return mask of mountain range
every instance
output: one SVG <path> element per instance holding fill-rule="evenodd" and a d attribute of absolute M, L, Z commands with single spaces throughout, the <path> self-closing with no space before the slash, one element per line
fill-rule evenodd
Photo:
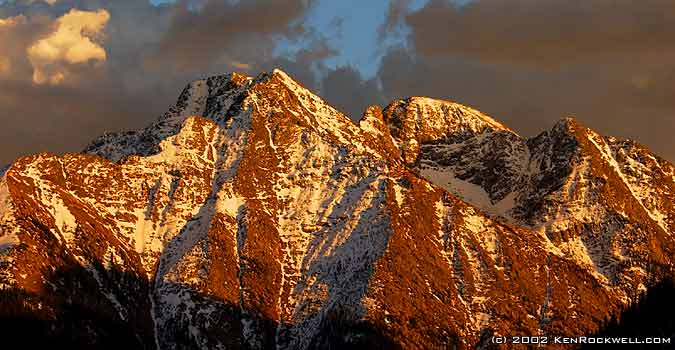
<path fill-rule="evenodd" d="M 371 105 L 356 123 L 278 69 L 255 77 L 233 73 L 195 81 L 186 86 L 175 105 L 145 129 L 101 135 L 80 153 L 59 155 L 42 153 L 19 158 L 1 173 L 0 187 L 0 325 L 9 337 L 36 344 L 67 345 L 72 348 L 191 349 L 312 349 L 319 348 L 492 349 L 494 336 L 577 336 L 594 334 L 642 299 L 652 287 L 672 279 L 675 256 L 675 167 L 636 142 L 603 136 L 573 118 L 565 118 L 535 137 L 527 138 L 477 110 L 456 103 L 423 97 L 395 100 L 384 109 Z"/>

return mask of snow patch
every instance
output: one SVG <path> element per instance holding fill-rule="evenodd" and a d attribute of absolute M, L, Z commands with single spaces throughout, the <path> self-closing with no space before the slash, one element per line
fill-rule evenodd
<path fill-rule="evenodd" d="M 600 256 L 596 256 L 592 257 L 587 245 L 583 241 L 581 237 L 574 237 L 574 238 L 564 243 L 560 248 L 565 253 L 568 258 L 572 258 L 578 265 L 584 267 L 594 275 L 597 279 L 607 285 L 609 282 L 606 276 L 610 273 L 603 270 L 596 266 L 594 261 L 600 261 L 602 257 Z"/>
<path fill-rule="evenodd" d="M 403 204 L 405 199 L 404 190 L 402 187 L 397 184 L 394 185 L 395 198 L 398 205 L 400 208 Z"/>
<path fill-rule="evenodd" d="M 511 193 L 500 201 L 493 203 L 488 194 L 482 187 L 460 179 L 456 177 L 452 171 L 448 169 L 438 169 L 429 167 L 425 167 L 418 170 L 421 176 L 444 189 L 468 203 L 493 216 L 509 217 L 508 213 L 514 208 L 517 193 Z"/>
<path fill-rule="evenodd" d="M 66 244 L 69 245 L 75 240 L 75 236 L 74 236 L 77 225 L 77 221 L 63 201 L 56 193 L 49 192 L 48 186 L 45 185 L 42 191 L 44 203 L 49 203 L 49 205 L 45 207 L 49 210 L 55 221 L 55 226 Z"/>
<path fill-rule="evenodd" d="M 224 198 L 220 197 L 216 202 L 216 208 L 217 212 L 222 213 L 226 213 L 232 217 L 236 218 L 242 206 L 245 205 L 245 199 L 241 197 L 230 197 Z"/>
<path fill-rule="evenodd" d="M 6 213 L 9 213 L 11 205 L 11 200 L 8 188 L 6 183 L 4 179 L 0 179 L 0 220 L 4 217 Z"/>
<path fill-rule="evenodd" d="M 645 206 L 644 202 L 651 194 L 643 189 L 637 188 L 631 184 L 625 176 L 607 143 L 603 140 L 601 136 L 589 130 L 588 138 L 599 151 L 602 157 L 612 168 L 629 190 L 636 200 L 648 215 L 656 224 L 662 228 L 665 233 L 671 234 L 665 221 L 668 217 L 666 215 L 655 210 L 650 210 Z"/>

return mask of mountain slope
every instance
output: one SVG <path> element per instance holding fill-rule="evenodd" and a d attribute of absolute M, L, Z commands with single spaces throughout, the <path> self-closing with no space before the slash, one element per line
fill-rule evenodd
<path fill-rule="evenodd" d="M 232 74 L 191 82 L 175 106 L 149 127 L 139 131 L 105 135 L 92 143 L 83 154 L 26 156 L 13 163 L 0 182 L 0 272 L 2 289 L 25 300 L 26 308 L 16 311 L 54 326 L 44 332 L 46 337 L 59 338 L 68 332 L 62 320 L 72 316 L 73 305 L 92 309 L 88 329 L 78 340 L 82 346 L 99 344 L 107 334 L 99 319 L 106 319 L 121 328 L 118 342 L 137 348 L 257 348 L 302 349 L 333 346 L 403 348 L 490 347 L 491 335 L 584 335 L 597 331 L 603 322 L 627 307 L 645 287 L 672 273 L 674 168 L 638 145 L 601 136 L 569 119 L 528 141 L 486 115 L 457 104 L 418 97 L 396 101 L 386 108 L 370 107 L 357 125 L 279 70 L 253 78 Z M 80 298 L 68 298 L 64 291 L 76 290 Z"/>

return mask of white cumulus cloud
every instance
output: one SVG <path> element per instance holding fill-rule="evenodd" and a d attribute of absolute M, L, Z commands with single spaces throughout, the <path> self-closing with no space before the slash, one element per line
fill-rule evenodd
<path fill-rule="evenodd" d="M 57 19 L 54 31 L 44 38 L 40 39 L 27 49 L 28 57 L 33 69 L 33 82 L 37 84 L 59 84 L 67 79 L 68 72 L 65 65 L 72 64 L 80 64 L 92 61 L 105 61 L 107 57 L 105 49 L 92 39 L 100 37 L 103 29 L 110 18 L 110 14 L 106 10 L 102 9 L 95 11 L 84 11 L 73 9 Z"/>

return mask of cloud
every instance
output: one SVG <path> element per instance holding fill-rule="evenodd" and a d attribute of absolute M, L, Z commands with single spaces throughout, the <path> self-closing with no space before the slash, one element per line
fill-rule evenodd
<path fill-rule="evenodd" d="M 638 4 L 628 0 L 559 1 L 551 0 L 479 0 L 460 6 L 447 1 L 432 0 L 419 10 L 388 17 L 400 19 L 409 32 L 405 46 L 389 49 L 383 58 L 378 75 L 386 99 L 412 95 L 423 95 L 452 100 L 473 106 L 490 114 L 526 136 L 533 135 L 548 128 L 561 117 L 574 114 L 583 122 L 605 134 L 638 140 L 669 159 L 675 159 L 675 142 L 669 134 L 675 127 L 675 45 L 672 39 L 675 33 L 675 1 L 647 0 Z"/>
<path fill-rule="evenodd" d="M 85 144 L 104 132 L 134 129 L 145 126 L 173 103 L 186 83 L 201 77 L 233 71 L 254 74 L 279 66 L 296 74 L 312 88 L 317 88 L 317 62 L 331 52 L 311 31 L 302 27 L 303 16 L 311 6 L 311 2 L 299 0 L 275 1 L 236 1 L 202 0 L 180 0 L 156 6 L 146 1 L 132 0 L 60 0 L 51 6 L 42 1 L 18 1 L 0 4 L 0 18 L 5 25 L 0 26 L 0 102 L 0 140 L 0 164 L 5 164 L 20 155 L 41 151 L 80 151 Z M 69 40 L 48 41 L 58 54 L 52 56 L 36 51 L 30 61 L 28 51 L 41 40 L 48 40 L 55 36 Z M 56 34 L 72 9 L 90 14 L 77 19 L 75 28 L 67 28 L 66 35 Z M 290 54 L 275 52 L 278 37 L 302 48 Z M 35 84 L 35 67 L 45 74 L 37 79 L 45 84 Z M 103 23 L 101 11 L 106 11 L 110 17 Z M 68 53 L 75 46 L 81 48 Z"/>
<path fill-rule="evenodd" d="M 410 5 L 411 0 L 391 0 L 390 2 L 385 20 L 382 24 L 378 29 L 378 36 L 381 41 L 388 36 L 401 30 L 401 25 L 403 24 L 405 15 L 408 14 L 408 9 Z"/>
<path fill-rule="evenodd" d="M 256 64 L 274 57 L 275 40 L 281 37 L 293 38 L 303 34 L 303 29 L 295 23 L 310 8 L 310 2 L 305 0 L 272 1 L 268 0 L 230 1 L 206 0 L 201 2 L 196 10 L 193 2 L 186 1 L 178 2 L 173 9 L 169 25 L 161 39 L 145 59 L 148 66 L 170 66 L 184 72 L 202 71 L 196 74 L 205 74 L 204 70 L 214 66 L 224 67 L 223 62 L 244 62 L 253 68 Z"/>
<path fill-rule="evenodd" d="M 105 61 L 107 57 L 105 49 L 91 39 L 101 37 L 103 28 L 111 17 L 107 10 L 101 9 L 97 11 L 82 11 L 73 9 L 56 20 L 56 29 L 45 38 L 39 40 L 27 49 L 28 58 L 33 67 L 33 82 L 37 84 L 48 84 L 57 85 L 63 82 L 67 77 L 68 71 L 64 65 L 73 64 L 81 64 L 93 61 Z"/>
<path fill-rule="evenodd" d="M 165 100 L 160 92 L 148 91 L 141 94 L 131 94 L 123 90 L 120 85 L 100 79 L 96 79 L 85 86 L 54 85 L 37 85 L 15 81 L 0 81 L 0 121 L 3 126 L 0 131 L 3 146 L 0 150 L 0 163 L 6 163 L 19 156 L 37 152 L 78 152 L 95 137 L 107 130 L 112 131 L 129 128 L 138 128 L 144 126 L 166 107 L 175 96 Z"/>
<path fill-rule="evenodd" d="M 467 55 L 488 62 L 505 62 L 516 64 L 556 65 L 592 59 L 603 60 L 618 55 L 631 55 L 652 56 L 675 52 L 671 39 L 675 36 L 675 2 L 668 0 L 643 0 L 638 4 L 632 0 L 597 0 L 577 1 L 541 0 L 478 0 L 461 5 L 445 0 L 432 0 L 419 11 L 409 13 L 404 20 L 413 30 L 410 38 L 418 53 L 427 56 L 441 56 L 451 54 Z"/>
<path fill-rule="evenodd" d="M 7 42 L 8 40 L 16 30 L 16 27 L 26 23 L 26 17 L 21 15 L 4 18 L 0 18 L 0 47 L 4 47 L 0 56 L 0 77 L 5 77 L 10 75 L 12 68 L 12 60 L 10 59 L 12 55 L 12 46 Z"/>
<path fill-rule="evenodd" d="M 243 70 L 250 70 L 252 67 L 252 65 L 250 64 L 237 61 L 231 61 L 229 64 L 235 68 Z"/>
<path fill-rule="evenodd" d="M 647 0 L 640 4 L 627 0 L 556 1 L 552 0 L 477 0 L 458 7 L 445 0 L 433 0 L 412 11 L 413 1 L 393 0 L 380 28 L 380 47 L 373 47 L 374 57 L 384 54 L 374 77 L 363 77 L 354 66 L 331 68 L 328 64 L 341 50 L 305 21 L 316 1 L 291 0 L 265 1 L 178 0 L 157 6 L 138 0 L 60 0 L 51 6 L 44 1 L 19 0 L 0 4 L 0 127 L 0 163 L 6 163 L 18 155 L 42 150 L 76 151 L 101 132 L 136 128 L 146 125 L 171 104 L 187 81 L 234 70 L 253 75 L 279 67 L 356 120 L 368 104 L 385 104 L 393 99 L 413 95 L 426 95 L 466 103 L 490 114 L 528 136 L 550 127 L 560 117 L 573 114 L 603 133 L 638 139 L 670 159 L 675 159 L 675 139 L 669 135 L 675 128 L 675 44 L 671 42 L 675 1 Z M 58 33 L 61 20 L 73 9 L 92 14 L 105 10 L 110 17 L 96 28 L 67 31 L 63 38 L 78 38 L 66 44 L 49 41 L 57 55 L 41 54 L 29 59 L 28 49 Z M 34 83 L 36 66 L 43 74 L 35 79 L 45 84 Z M 82 48 L 68 54 L 73 45 Z"/>
<path fill-rule="evenodd" d="M 0 57 L 0 75 L 3 75 L 9 73 L 11 69 L 11 64 L 8 58 L 4 57 Z"/>
<path fill-rule="evenodd" d="M 46 17 L 41 16 L 37 16 L 29 18 L 23 15 L 16 15 L 3 18 L 0 18 L 0 79 L 18 80 L 25 76 L 31 77 L 32 73 L 32 68 L 27 58 L 26 48 L 36 41 L 42 35 L 47 33 L 52 20 Z"/>
<path fill-rule="evenodd" d="M 4 19 L 0 18 L 0 28 L 10 28 L 22 23 L 26 23 L 26 17 L 22 15 L 18 15 L 18 16 L 9 17 Z"/>
<path fill-rule="evenodd" d="M 368 105 L 381 105 L 384 101 L 380 93 L 376 80 L 372 79 L 368 80 L 364 80 L 356 68 L 349 66 L 345 66 L 328 71 L 321 81 L 321 95 L 331 104 L 355 121 L 359 120 Z"/>

